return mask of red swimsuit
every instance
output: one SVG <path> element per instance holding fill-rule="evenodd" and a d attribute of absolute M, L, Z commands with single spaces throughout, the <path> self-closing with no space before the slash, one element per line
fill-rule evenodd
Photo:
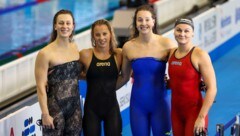
<path fill-rule="evenodd" d="M 172 56 L 170 57 L 169 62 L 169 66 L 168 70 L 170 79 L 170 87 L 172 91 L 172 108 L 171 115 L 172 119 L 173 135 L 176 136 L 193 136 L 193 134 L 194 124 L 196 120 L 202 106 L 203 102 L 202 96 L 199 88 L 201 79 L 201 75 L 194 67 L 191 61 L 191 55 L 194 48 L 192 48 L 190 52 L 185 56 L 179 59 L 178 60 L 175 56 L 176 49 L 174 52 Z M 207 127 L 207 120 L 205 123 Z"/>

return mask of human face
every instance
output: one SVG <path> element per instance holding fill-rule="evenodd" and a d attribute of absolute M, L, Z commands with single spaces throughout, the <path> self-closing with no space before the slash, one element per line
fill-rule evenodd
<path fill-rule="evenodd" d="M 73 20 L 71 16 L 72 15 L 66 14 L 60 14 L 57 18 L 57 20 L 55 26 L 55 30 L 56 30 L 59 37 L 68 38 L 70 38 L 68 37 L 72 34 L 74 27 Z"/>
<path fill-rule="evenodd" d="M 95 26 L 93 31 L 94 31 L 93 35 L 95 43 L 95 46 L 102 47 L 104 47 L 109 46 L 111 35 L 109 30 L 107 26 L 105 25 L 97 25 Z"/>
<path fill-rule="evenodd" d="M 139 11 L 137 14 L 136 21 L 136 26 L 139 32 L 140 33 L 145 34 L 151 32 L 152 32 L 153 26 L 154 28 L 155 19 L 152 18 L 152 16 L 151 12 L 142 10 L 143 11 Z"/>
<path fill-rule="evenodd" d="M 191 42 L 192 38 L 194 33 L 193 34 L 193 29 L 190 25 L 184 24 L 179 24 L 175 27 L 174 32 L 174 34 L 175 38 L 178 43 L 178 44 L 183 45 L 187 44 L 187 43 Z"/>

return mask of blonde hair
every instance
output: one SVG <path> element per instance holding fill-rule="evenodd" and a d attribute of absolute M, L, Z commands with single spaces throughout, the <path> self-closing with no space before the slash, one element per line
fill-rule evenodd
<path fill-rule="evenodd" d="M 106 25 L 111 35 L 110 44 L 110 53 L 112 54 L 116 53 L 114 52 L 114 48 L 117 48 L 117 40 L 116 40 L 114 31 L 111 25 L 110 26 L 110 22 L 104 19 L 101 19 L 96 21 L 92 24 L 91 29 L 91 38 L 92 46 L 95 47 L 96 45 L 95 46 L 94 33 L 94 28 L 98 25 Z"/>

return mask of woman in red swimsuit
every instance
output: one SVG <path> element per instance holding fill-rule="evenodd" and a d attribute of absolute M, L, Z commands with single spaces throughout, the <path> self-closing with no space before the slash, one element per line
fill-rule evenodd
<path fill-rule="evenodd" d="M 210 108 L 213 103 L 217 91 L 215 73 L 208 53 L 197 47 L 192 43 L 192 38 L 194 34 L 194 29 L 193 20 L 186 18 L 181 18 L 176 21 L 174 31 L 174 35 L 176 40 L 178 44 L 178 48 L 172 49 L 170 53 L 169 64 L 168 70 L 170 79 L 170 87 L 172 91 L 172 108 L 171 115 L 172 119 L 173 135 L 176 136 L 193 136 L 195 132 L 198 134 L 204 131 L 207 127 L 207 115 Z M 206 85 L 206 89 L 207 89 L 205 98 L 203 99 L 200 90 L 200 84 L 202 78 Z"/>

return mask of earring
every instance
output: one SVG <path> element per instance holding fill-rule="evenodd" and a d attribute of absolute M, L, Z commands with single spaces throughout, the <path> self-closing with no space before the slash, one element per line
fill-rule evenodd
<path fill-rule="evenodd" d="M 96 41 L 94 40 L 91 41 L 94 43 L 92 43 L 95 48 L 96 45 Z"/>

